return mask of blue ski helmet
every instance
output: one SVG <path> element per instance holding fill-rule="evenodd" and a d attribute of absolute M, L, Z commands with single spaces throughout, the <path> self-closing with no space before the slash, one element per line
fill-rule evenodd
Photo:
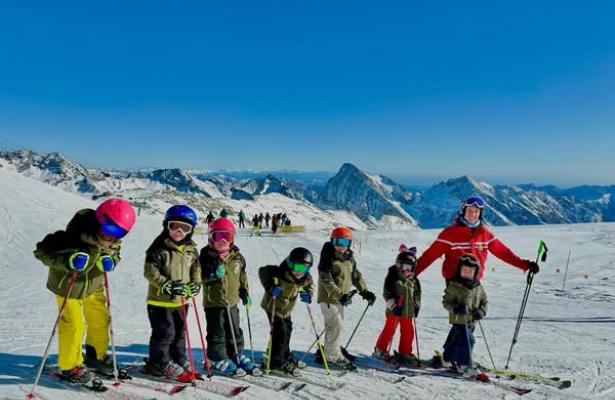
<path fill-rule="evenodd" d="M 164 222 L 173 221 L 179 221 L 188 223 L 195 227 L 197 223 L 197 216 L 195 211 L 191 208 L 185 205 L 174 205 L 167 210 L 164 217 Z"/>

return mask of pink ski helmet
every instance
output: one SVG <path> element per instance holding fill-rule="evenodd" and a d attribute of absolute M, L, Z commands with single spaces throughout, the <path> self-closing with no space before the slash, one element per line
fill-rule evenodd
<path fill-rule="evenodd" d="M 212 222 L 209 226 L 209 241 L 213 243 L 223 239 L 230 243 L 234 243 L 234 237 L 237 231 L 237 230 L 234 224 L 229 218 L 221 217 Z"/>
<path fill-rule="evenodd" d="M 136 214 L 133 207 L 131 205 L 127 200 L 120 198 L 111 198 L 106 200 L 97 207 L 96 212 L 96 217 L 101 226 L 108 226 L 110 222 L 125 231 L 123 235 L 107 232 L 118 238 L 129 232 L 134 225 L 136 218 Z"/>

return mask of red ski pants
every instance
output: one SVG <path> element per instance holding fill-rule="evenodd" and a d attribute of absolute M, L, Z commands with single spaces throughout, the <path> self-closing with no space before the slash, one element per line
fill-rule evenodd
<path fill-rule="evenodd" d="M 384 352 L 388 352 L 391 343 L 395 334 L 397 326 L 399 325 L 401 331 L 401 335 L 399 345 L 399 354 L 405 356 L 412 354 L 412 345 L 414 338 L 414 328 L 411 318 L 405 318 L 394 316 L 387 316 L 386 318 L 384 327 L 379 336 L 376 343 L 376 348 Z"/>

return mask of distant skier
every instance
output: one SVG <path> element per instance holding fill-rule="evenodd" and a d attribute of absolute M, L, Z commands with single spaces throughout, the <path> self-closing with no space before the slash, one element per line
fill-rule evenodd
<path fill-rule="evenodd" d="M 206 220 L 207 224 L 211 224 L 215 219 L 215 218 L 212 212 L 210 210 L 206 217 Z"/>
<path fill-rule="evenodd" d="M 236 229 L 232 221 L 226 218 L 219 218 L 211 224 L 208 243 L 200 252 L 200 261 L 202 270 L 203 292 L 203 301 L 206 319 L 207 339 L 207 352 L 214 368 L 224 374 L 235 374 L 239 367 L 249 373 L 254 369 L 253 361 L 243 354 L 244 344 L 243 332 L 240 326 L 239 310 L 237 306 L 240 300 L 246 308 L 251 305 L 246 267 L 246 262 L 238 247 L 234 244 Z"/>
<path fill-rule="evenodd" d="M 472 372 L 472 351 L 475 341 L 474 335 L 475 323 L 485 317 L 488 307 L 487 295 L 478 278 L 480 264 L 477 258 L 471 254 L 466 254 L 459 257 L 457 263 L 457 273 L 446 288 L 443 300 L 443 306 L 449 313 L 449 321 L 452 326 L 445 343 L 443 356 L 444 366 L 450 367 L 459 373 Z"/>
<path fill-rule="evenodd" d="M 240 210 L 238 217 L 239 217 L 239 228 L 245 228 L 245 215 L 243 211 L 244 210 Z"/>
<path fill-rule="evenodd" d="M 455 278 L 457 261 L 458 257 L 466 253 L 470 253 L 476 256 L 481 266 L 476 279 L 481 280 L 483 276 L 488 252 L 490 252 L 505 262 L 526 271 L 539 272 L 539 265 L 534 261 L 520 258 L 516 255 L 498 239 L 494 235 L 483 223 L 483 215 L 485 204 L 483 199 L 475 195 L 466 199 L 461 205 L 458 217 L 450 226 L 444 229 L 430 246 L 417 260 L 416 275 L 420 274 L 438 258 L 445 254 L 442 270 L 442 274 L 447 283 Z"/>
<path fill-rule="evenodd" d="M 113 360 L 107 354 L 109 338 L 108 313 L 103 285 L 105 272 L 112 272 L 120 260 L 121 240 L 133 227 L 136 217 L 134 209 L 128 201 L 120 198 L 111 198 L 100 204 L 96 210 L 84 209 L 77 212 L 70 221 L 65 229 L 48 235 L 37 245 L 33 255 L 49 268 L 47 283 L 47 287 L 53 294 L 58 307 L 67 299 L 58 327 L 58 365 L 62 378 L 72 382 L 85 383 L 92 381 L 94 374 L 89 368 L 108 376 L 113 374 Z M 82 350 L 82 342 L 86 332 L 86 349 L 85 368 Z M 76 279 L 72 281 L 71 276 L 76 271 Z M 74 283 L 70 289 L 70 281 Z"/>
<path fill-rule="evenodd" d="M 288 374 L 297 374 L 298 364 L 290 350 L 290 343 L 293 326 L 291 318 L 291 314 L 296 302 L 297 298 L 307 304 L 311 303 L 313 295 L 313 281 L 309 271 L 313 264 L 313 257 L 310 251 L 304 248 L 299 247 L 292 250 L 286 259 L 282 261 L 280 265 L 268 265 L 259 269 L 259 277 L 265 291 L 261 304 L 262 308 L 266 311 L 268 320 L 270 320 L 275 300 L 275 313 L 271 341 L 271 353 L 270 368 L 279 370 Z"/>
<path fill-rule="evenodd" d="M 413 323 L 413 319 L 417 317 L 419 312 L 421 299 L 421 285 L 414 273 L 416 265 L 416 248 L 408 248 L 402 244 L 394 265 L 389 268 L 388 273 L 384 281 L 383 295 L 386 303 L 386 317 L 385 324 L 377 340 L 373 355 L 377 358 L 388 361 L 393 359 L 388 352 L 396 330 L 399 325 L 401 333 L 398 354 L 396 361 L 411 366 L 416 366 L 417 359 L 412 353 L 412 346 L 415 333 Z"/>
<path fill-rule="evenodd" d="M 265 215 L 265 219 L 266 227 L 269 227 L 269 223 L 271 218 L 270 214 L 267 212 Z"/>
<path fill-rule="evenodd" d="M 259 221 L 258 214 L 255 214 L 253 218 L 252 219 L 252 226 L 251 230 L 250 235 L 251 236 L 255 235 L 260 236 L 262 235 L 261 230 L 259 226 Z"/>
<path fill-rule="evenodd" d="M 324 318 L 326 328 L 325 335 L 325 351 L 328 362 L 342 368 L 351 369 L 357 368 L 343 353 L 340 345 L 343 333 L 344 307 L 351 305 L 351 286 L 356 287 L 361 297 L 371 305 L 376 301 L 376 296 L 369 290 L 358 269 L 351 249 L 353 238 L 353 233 L 348 227 L 337 227 L 331 232 L 330 240 L 323 245 L 318 267 L 319 278 L 318 291 L 318 299 Z M 317 351 L 316 361 L 322 363 L 322 356 Z"/>
<path fill-rule="evenodd" d="M 261 212 L 259 215 L 258 213 L 258 219 L 259 229 L 262 229 L 263 227 L 264 216 Z"/>
<path fill-rule="evenodd" d="M 186 346 L 184 328 L 185 321 L 183 316 L 188 310 L 188 304 L 182 311 L 180 299 L 184 297 L 188 299 L 197 296 L 201 289 L 201 281 L 198 250 L 192 237 L 197 221 L 197 216 L 194 210 L 185 205 L 174 205 L 166 211 L 163 222 L 163 229 L 147 250 L 143 274 L 149 283 L 147 302 L 148 316 L 152 330 L 149 345 L 149 356 L 144 371 L 149 374 L 187 382 L 192 379 L 192 370 L 186 354 Z"/>
<path fill-rule="evenodd" d="M 223 218 L 227 218 L 229 214 L 227 210 L 225 209 L 227 208 L 222 208 L 221 212 L 220 213 L 220 217 Z"/>

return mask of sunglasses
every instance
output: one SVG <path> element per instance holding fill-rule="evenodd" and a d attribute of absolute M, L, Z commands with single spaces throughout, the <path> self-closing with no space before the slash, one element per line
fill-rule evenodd
<path fill-rule="evenodd" d="M 352 240 L 345 238 L 332 238 L 331 241 L 331 243 L 335 246 L 347 247 L 348 248 L 351 246 L 352 242 Z"/>
<path fill-rule="evenodd" d="M 210 239 L 214 242 L 218 242 L 224 240 L 225 240 L 230 243 L 233 242 L 234 238 L 234 234 L 232 233 L 233 232 L 220 230 L 221 231 L 214 231 L 210 233 Z"/>
<path fill-rule="evenodd" d="M 125 236 L 128 232 L 116 224 L 112 220 L 108 219 L 100 224 L 100 229 L 104 235 L 113 237 L 117 239 L 120 239 Z"/>
<path fill-rule="evenodd" d="M 193 228 L 191 224 L 183 222 L 175 221 L 169 221 L 167 224 L 167 229 L 168 227 L 169 231 L 174 231 L 181 230 L 182 232 L 187 234 L 191 232 Z"/>
<path fill-rule="evenodd" d="M 293 272 L 298 273 L 302 273 L 304 274 L 308 272 L 311 267 L 311 264 L 299 263 L 293 263 L 291 266 L 292 273 Z"/>
<path fill-rule="evenodd" d="M 464 202 L 464 206 L 468 207 L 471 206 L 475 206 L 481 209 L 485 208 L 485 203 L 483 199 L 480 197 L 470 197 Z"/>

